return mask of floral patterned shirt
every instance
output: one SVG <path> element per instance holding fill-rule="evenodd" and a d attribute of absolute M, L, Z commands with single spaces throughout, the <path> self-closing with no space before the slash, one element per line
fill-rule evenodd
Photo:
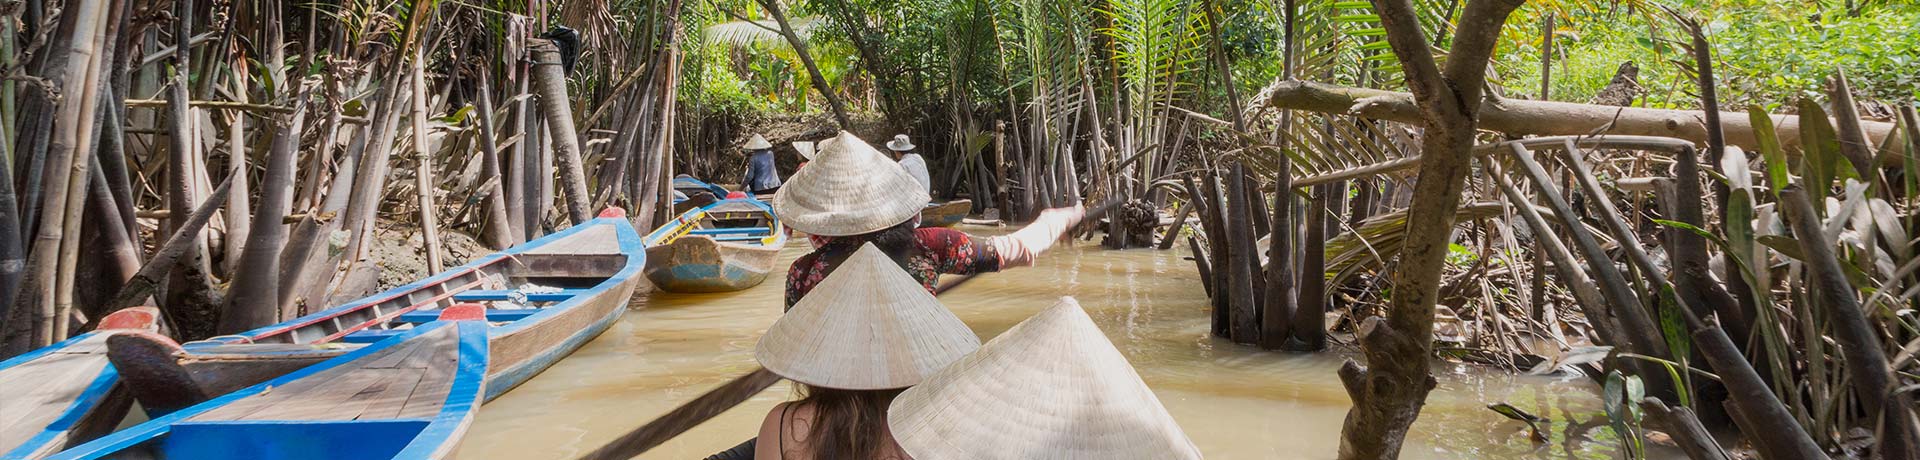
<path fill-rule="evenodd" d="M 931 293 L 936 289 L 939 274 L 970 274 L 999 271 L 1002 259 L 993 245 L 975 241 L 969 234 L 946 228 L 921 228 L 916 230 L 916 241 L 919 247 L 918 254 L 908 260 L 907 272 Z M 827 276 L 831 269 L 818 251 L 800 257 L 794 262 L 787 277 L 786 292 L 786 308 L 791 309 L 794 304 Z M 818 248 L 837 237 L 814 237 Z"/>

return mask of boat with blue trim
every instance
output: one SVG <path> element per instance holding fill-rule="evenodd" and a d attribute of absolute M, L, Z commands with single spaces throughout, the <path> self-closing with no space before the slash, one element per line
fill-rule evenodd
<path fill-rule="evenodd" d="M 62 460 L 118 458 L 219 460 L 223 459 L 434 459 L 448 457 L 464 435 L 484 397 L 492 353 L 485 307 L 470 304 L 447 308 L 440 315 L 445 320 L 426 323 L 320 363 L 151 420 L 61 452 L 48 458 Z"/>
<path fill-rule="evenodd" d="M 39 458 L 106 433 L 119 424 L 131 407 L 132 399 L 121 384 L 118 374 L 108 361 L 105 342 L 113 335 L 135 331 L 155 331 L 160 313 L 153 307 L 132 307 L 115 312 L 103 318 L 94 330 L 0 362 L 0 409 L 0 456 L 5 459 L 26 459 Z"/>
<path fill-rule="evenodd" d="M 777 264 L 778 253 L 788 239 L 788 233 L 767 203 L 735 191 L 728 199 L 688 211 L 645 237 L 648 255 L 647 277 L 657 288 L 674 293 L 707 293 L 743 290 L 761 284 Z"/>
<path fill-rule="evenodd" d="M 108 354 L 148 414 L 157 416 L 308 367 L 437 320 L 443 309 L 466 303 L 481 304 L 487 320 L 491 359 L 485 382 L 485 399 L 492 399 L 533 377 L 604 331 L 623 314 L 647 264 L 644 244 L 621 210 L 612 207 L 600 217 L 504 251 L 484 256 L 436 275 L 356 301 L 288 321 L 237 334 L 181 345 L 156 334 L 121 334 L 108 341 Z"/>

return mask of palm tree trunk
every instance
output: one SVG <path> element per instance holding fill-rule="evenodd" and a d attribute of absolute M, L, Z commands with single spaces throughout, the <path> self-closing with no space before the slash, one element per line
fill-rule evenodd
<path fill-rule="evenodd" d="M 502 176 L 502 162 L 496 140 L 490 80 L 491 71 L 483 67 L 478 71 L 479 77 L 476 97 L 481 153 L 481 174 L 477 181 L 485 185 L 487 216 L 483 224 L 482 237 L 492 249 L 501 250 L 518 243 L 510 225 L 503 184 L 506 178 Z"/>
<path fill-rule="evenodd" d="M 561 65 L 559 49 L 550 42 L 534 44 L 531 48 L 533 59 L 533 79 L 538 96 L 537 100 L 551 137 L 555 156 L 560 167 L 559 178 L 564 194 L 569 217 L 576 224 L 582 223 L 592 217 L 590 206 L 591 197 L 588 193 L 578 134 L 574 125 L 573 114 L 567 95 L 565 71 Z"/>
<path fill-rule="evenodd" d="M 260 200 L 252 215 L 254 227 L 238 260 L 227 303 L 220 319 L 219 333 L 232 334 L 269 324 L 282 319 L 295 317 L 297 313 L 281 302 L 280 289 L 280 261 L 289 231 L 283 221 L 292 204 L 298 152 L 307 109 L 306 93 L 301 91 L 294 101 L 294 111 L 288 115 L 284 126 L 277 131 L 268 155 Z M 235 172 L 232 182 L 244 180 L 244 173 Z M 295 247 L 287 250 L 299 251 L 307 249 Z"/>

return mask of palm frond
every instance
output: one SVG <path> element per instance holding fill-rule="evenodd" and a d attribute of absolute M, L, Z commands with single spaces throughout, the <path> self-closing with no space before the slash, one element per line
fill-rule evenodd
<path fill-rule="evenodd" d="M 747 21 L 737 20 L 710 25 L 705 30 L 705 35 L 708 40 L 718 43 L 724 43 L 736 47 L 790 47 L 785 38 L 779 31 L 779 24 L 771 20 L 759 20 Z M 800 17 L 789 20 L 796 36 L 804 41 L 810 41 L 813 31 L 821 23 L 817 17 Z"/>

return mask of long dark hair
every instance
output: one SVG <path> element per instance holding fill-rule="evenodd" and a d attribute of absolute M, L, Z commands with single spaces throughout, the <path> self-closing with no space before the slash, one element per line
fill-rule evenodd
<path fill-rule="evenodd" d="M 828 274 L 838 267 L 864 244 L 871 242 L 905 270 L 912 257 L 918 255 L 919 249 L 915 235 L 919 219 L 910 219 L 897 225 L 866 234 L 832 238 L 819 249 L 822 259 L 827 262 Z"/>
<path fill-rule="evenodd" d="M 811 405 L 813 412 L 812 423 L 805 427 L 804 436 L 813 459 L 844 459 L 865 460 L 876 459 L 892 441 L 886 430 L 886 413 L 891 402 L 904 389 L 859 391 L 831 389 L 796 383 L 796 388 L 805 395 L 796 405 Z"/>

